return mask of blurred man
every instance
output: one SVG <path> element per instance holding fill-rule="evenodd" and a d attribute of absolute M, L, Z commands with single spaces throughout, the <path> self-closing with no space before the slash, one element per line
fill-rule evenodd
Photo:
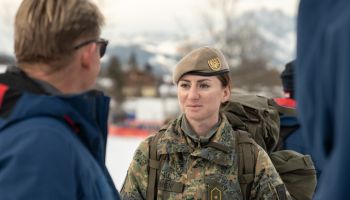
<path fill-rule="evenodd" d="M 279 149 L 290 149 L 306 155 L 306 150 L 305 145 L 301 136 L 299 129 L 299 124 L 296 116 L 292 116 L 282 115 L 281 118 L 281 137 L 283 140 Z M 294 62 L 288 62 L 285 67 L 281 74 L 281 79 L 283 87 L 284 97 L 282 98 L 275 98 L 274 100 L 281 106 L 293 108 L 296 108 L 296 102 L 294 98 Z"/>
<path fill-rule="evenodd" d="M 278 145 L 278 149 L 282 150 L 283 149 L 293 150 L 302 154 L 306 154 L 311 155 L 310 147 L 306 145 L 305 140 L 301 133 L 300 124 L 297 118 L 297 116 L 284 114 L 280 118 L 280 137 L 281 139 Z M 285 107 L 296 108 L 297 104 L 295 98 L 295 86 L 294 82 L 295 78 L 295 61 L 291 61 L 286 64 L 284 69 L 281 74 L 281 79 L 283 88 L 284 96 L 283 98 L 275 98 L 274 100 L 281 106 Z M 313 160 L 317 171 L 318 178 L 321 172 L 318 167 L 318 162 L 313 156 Z"/>
<path fill-rule="evenodd" d="M 100 68 L 100 59 L 105 53 L 107 41 L 100 38 L 100 34 L 104 19 L 98 8 L 88 0 L 23 0 L 17 12 L 15 23 L 15 50 L 18 66 L 10 69 L 0 77 L 0 200 L 71 200 L 75 199 L 92 200 L 119 199 L 119 195 L 105 166 L 105 154 L 107 134 L 106 130 L 109 99 L 99 92 L 89 90 L 94 84 Z"/>
<path fill-rule="evenodd" d="M 319 162 L 322 173 L 315 199 L 319 200 L 340 199 L 349 199 L 350 186 L 349 182 L 350 178 L 350 147 L 349 143 L 350 137 L 350 111 L 349 107 L 350 93 L 350 58 L 349 54 L 350 46 L 350 1 L 346 0 L 337 0 L 333 1 L 327 0 L 301 0 L 299 8 L 297 40 L 296 86 L 296 96 L 298 103 L 298 108 L 302 132 L 306 139 L 307 145 L 310 146 L 313 154 Z"/>

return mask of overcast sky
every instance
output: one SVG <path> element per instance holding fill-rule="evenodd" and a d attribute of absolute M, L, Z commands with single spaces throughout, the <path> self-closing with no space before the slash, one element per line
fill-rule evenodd
<path fill-rule="evenodd" d="M 182 26 L 184 28 L 191 29 L 198 27 L 196 23 L 200 22 L 199 15 L 203 10 L 207 11 L 211 9 L 210 5 L 208 0 L 145 0 L 99 0 L 101 8 L 104 12 L 107 18 L 107 24 L 112 25 L 122 33 L 149 32 L 176 31 Z M 237 7 L 237 12 L 247 11 L 246 10 L 259 8 L 276 9 L 282 10 L 289 15 L 295 15 L 297 8 L 297 0 L 241 0 Z"/>
<path fill-rule="evenodd" d="M 204 10 L 210 10 L 209 0 L 93 0 L 98 3 L 106 18 L 107 22 L 107 26 L 112 26 L 120 32 L 124 33 L 149 32 L 177 31 L 180 25 L 190 29 L 194 27 L 199 20 L 199 13 Z M 240 0 L 236 10 L 239 12 L 251 9 L 261 8 L 263 7 L 269 9 L 280 9 L 290 15 L 295 15 L 297 8 L 297 4 L 298 0 Z M 1 12 L 0 17 L 8 16 L 7 23 L 11 23 L 20 2 L 20 0 L 1 0 Z"/>
<path fill-rule="evenodd" d="M 188 31 L 188 33 L 198 30 L 201 26 L 200 13 L 204 11 L 207 12 L 213 9 L 208 0 L 94 0 L 100 7 L 106 18 L 106 26 L 103 33 L 108 37 L 115 36 L 115 34 L 124 34 L 122 35 L 145 33 L 160 33 L 164 32 L 169 33 L 178 33 L 182 31 Z M 297 5 L 300 0 L 240 0 L 236 8 L 237 13 L 252 9 L 262 8 L 271 9 L 279 9 L 289 15 L 295 15 L 297 10 Z M 1 43 L 6 38 L 11 38 L 13 34 L 13 20 L 16 12 L 21 0 L 0 0 L 0 23 Z"/>

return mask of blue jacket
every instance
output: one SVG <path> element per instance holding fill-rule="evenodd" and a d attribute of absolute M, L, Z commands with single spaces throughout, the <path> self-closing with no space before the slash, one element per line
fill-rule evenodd
<path fill-rule="evenodd" d="M 298 103 L 298 107 L 300 122 L 302 126 L 302 133 L 306 140 L 307 144 L 311 148 L 312 156 L 319 160 L 322 173 L 319 183 L 315 199 L 320 200 L 327 200 L 332 199 L 337 200 L 349 198 L 350 184 L 349 185 L 350 175 L 349 171 L 350 167 L 350 111 L 349 107 L 350 91 L 350 1 L 346 0 L 301 0 L 298 19 L 297 48 L 296 79 L 296 96 Z"/>
<path fill-rule="evenodd" d="M 29 92 L 27 88 L 17 88 L 27 86 L 33 83 L 27 78 L 17 77 L 17 80 L 22 80 L 23 84 L 18 85 L 16 81 L 4 81 L 0 76 L 0 94 L 1 110 L 6 109 L 10 111 L 1 112 L 0 129 L 0 200 L 115 200 L 119 200 L 119 195 L 105 166 L 105 156 L 107 133 L 107 121 L 109 99 L 101 94 L 93 91 L 79 95 L 63 96 L 37 94 L 41 87 L 36 87 Z"/>
<path fill-rule="evenodd" d="M 282 145 L 283 143 L 282 149 L 287 149 L 296 151 L 303 154 L 309 154 L 309 151 L 305 144 L 304 140 L 301 134 L 300 135 L 299 123 L 296 117 L 294 116 L 285 115 L 281 115 L 280 118 L 281 135 L 283 138 Z M 296 109 L 296 101 L 292 98 L 274 98 L 274 100 L 279 106 Z"/>
<path fill-rule="evenodd" d="M 309 146 L 307 145 L 303 136 L 300 129 L 298 120 L 296 117 L 292 116 L 285 116 L 281 115 L 280 122 L 281 128 L 283 131 L 283 127 L 287 128 L 291 126 L 294 130 L 288 134 L 288 136 L 284 139 L 283 144 L 283 149 L 293 150 L 302 154 L 309 155 L 311 155 L 311 151 Z M 318 179 L 321 174 L 321 171 L 318 166 L 319 166 L 319 162 L 316 158 L 312 157 L 317 173 L 317 175 Z"/>
<path fill-rule="evenodd" d="M 311 155 L 311 151 L 309 146 L 305 143 L 305 139 L 301 133 L 300 124 L 296 116 L 282 115 L 281 115 L 280 119 L 281 135 L 283 136 L 282 147 L 280 148 L 284 149 L 293 150 L 302 154 L 306 154 Z M 296 102 L 294 99 L 290 98 L 274 98 L 275 102 L 279 105 L 285 107 L 296 108 Z M 317 171 L 317 177 L 319 177 L 321 173 L 320 169 L 318 167 L 318 161 L 313 157 L 312 157 L 315 167 Z"/>
<path fill-rule="evenodd" d="M 301 134 L 300 133 L 300 129 L 296 126 L 299 126 L 299 124 L 296 117 L 290 116 L 284 116 L 282 115 L 280 119 L 280 123 L 281 127 L 295 127 L 295 130 L 290 133 L 289 134 L 284 140 L 283 143 L 283 149 L 288 149 L 296 151 L 303 154 L 309 154 L 309 152 L 307 148 L 306 147 Z"/>

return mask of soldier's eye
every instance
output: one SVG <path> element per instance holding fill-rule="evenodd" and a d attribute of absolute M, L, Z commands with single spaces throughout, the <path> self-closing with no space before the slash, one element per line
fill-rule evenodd
<path fill-rule="evenodd" d="M 205 88 L 209 88 L 211 86 L 209 84 L 203 83 L 199 85 L 199 87 L 205 89 Z"/>
<path fill-rule="evenodd" d="M 180 85 L 178 85 L 182 88 L 186 88 L 185 89 L 190 87 L 190 84 L 186 83 L 180 83 Z"/>

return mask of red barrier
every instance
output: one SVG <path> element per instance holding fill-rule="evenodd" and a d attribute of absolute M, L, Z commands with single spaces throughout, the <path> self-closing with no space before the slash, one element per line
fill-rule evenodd
<path fill-rule="evenodd" d="M 116 136 L 133 137 L 144 138 L 150 135 L 151 133 L 152 132 L 144 129 L 129 127 L 121 127 L 114 125 L 109 125 L 109 135 L 112 136 Z"/>

